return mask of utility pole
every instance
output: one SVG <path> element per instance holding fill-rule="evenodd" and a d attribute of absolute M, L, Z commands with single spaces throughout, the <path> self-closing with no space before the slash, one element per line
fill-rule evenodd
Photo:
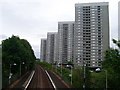
<path fill-rule="evenodd" d="M 9 85 L 11 83 L 10 78 L 11 80 L 11 65 L 10 63 L 10 68 L 9 79 Z"/>
<path fill-rule="evenodd" d="M 84 79 L 83 84 L 83 89 L 85 90 L 86 86 L 86 64 L 84 60 L 83 65 L 83 70 L 84 74 L 83 79 Z"/>
<path fill-rule="evenodd" d="M 13 63 L 15 64 L 10 64 L 10 69 L 9 80 L 9 85 L 11 83 L 11 79 L 12 75 L 13 75 L 11 71 L 12 67 L 12 65 L 14 65 L 15 67 L 16 63 Z"/>
<path fill-rule="evenodd" d="M 61 78 L 62 76 L 62 60 L 61 62 Z"/>
<path fill-rule="evenodd" d="M 106 78 L 106 90 L 107 90 L 108 86 L 107 85 L 107 70 L 105 70 Z"/>
<path fill-rule="evenodd" d="M 56 71 L 57 73 L 57 60 L 55 63 Z"/>
<path fill-rule="evenodd" d="M 72 84 L 72 65 L 71 67 L 71 86 Z"/>
<path fill-rule="evenodd" d="M 21 65 L 26 63 L 22 62 L 22 64 L 20 60 L 20 77 L 21 75 Z"/>
<path fill-rule="evenodd" d="M 20 63 L 20 77 L 21 75 L 21 61 Z"/>

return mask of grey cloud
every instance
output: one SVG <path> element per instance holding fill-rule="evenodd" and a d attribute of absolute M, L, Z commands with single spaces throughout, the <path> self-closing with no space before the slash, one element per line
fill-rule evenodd
<path fill-rule="evenodd" d="M 0 36 L 1 41 L 2 40 L 9 38 L 5 35 L 3 34 L 2 34 Z"/>

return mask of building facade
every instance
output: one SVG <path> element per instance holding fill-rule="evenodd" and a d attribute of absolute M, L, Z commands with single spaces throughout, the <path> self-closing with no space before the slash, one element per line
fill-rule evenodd
<path fill-rule="evenodd" d="M 50 63 L 54 63 L 54 41 L 56 32 L 50 32 L 48 33 L 47 34 L 47 42 L 46 55 L 46 62 Z"/>
<path fill-rule="evenodd" d="M 109 46 L 109 18 L 108 3 L 106 2 L 101 2 L 99 3 L 87 3 L 75 4 L 75 24 L 74 41 L 74 64 L 77 66 L 83 66 L 83 64 L 85 64 L 89 67 L 93 67 L 91 68 L 97 67 L 101 67 L 101 61 L 105 60 L 104 59 L 104 52 Z"/>
<path fill-rule="evenodd" d="M 46 61 L 46 41 L 48 40 L 44 39 L 41 39 L 41 47 L 40 51 L 41 55 L 40 53 L 40 60 L 43 61 L 41 62 Z"/>
<path fill-rule="evenodd" d="M 58 22 L 58 46 L 59 44 L 58 48 L 58 52 L 59 50 L 58 55 L 58 59 L 59 63 L 67 63 L 68 61 L 72 61 L 73 59 L 73 46 L 74 32 L 74 23 L 75 22 L 71 21 L 66 22 L 68 21 L 64 22 Z"/>
<path fill-rule="evenodd" d="M 118 40 L 120 40 L 120 0 L 118 3 Z"/>
<path fill-rule="evenodd" d="M 55 33 L 54 38 L 54 63 L 57 63 L 58 61 L 58 33 Z"/>

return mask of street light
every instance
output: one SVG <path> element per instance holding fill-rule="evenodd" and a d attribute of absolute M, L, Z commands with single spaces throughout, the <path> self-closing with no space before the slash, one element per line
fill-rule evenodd
<path fill-rule="evenodd" d="M 107 90 L 108 86 L 107 85 L 108 81 L 107 83 L 107 70 L 103 70 L 105 71 L 106 81 L 106 90 Z"/>
<path fill-rule="evenodd" d="M 62 76 L 62 60 L 61 62 L 61 78 Z"/>
<path fill-rule="evenodd" d="M 11 73 L 12 65 L 14 65 L 15 67 L 16 63 L 13 64 L 10 64 L 10 69 L 9 80 L 9 85 L 11 82 L 11 80 L 10 80 L 13 74 Z"/>
<path fill-rule="evenodd" d="M 71 86 L 72 84 L 72 65 L 71 67 Z"/>
<path fill-rule="evenodd" d="M 84 76 L 83 79 L 84 77 L 83 89 L 85 90 L 86 86 L 85 82 L 86 84 L 86 79 L 85 81 L 86 77 L 86 64 L 84 60 L 83 65 L 84 72 Z"/>
<path fill-rule="evenodd" d="M 57 73 L 57 61 L 55 61 L 55 65 L 56 71 Z"/>
<path fill-rule="evenodd" d="M 21 63 L 20 61 L 20 77 L 21 75 L 21 64 L 26 64 L 23 62 Z"/>
<path fill-rule="evenodd" d="M 105 71 L 105 86 L 106 90 L 107 90 L 108 86 L 108 85 L 107 82 L 108 84 L 107 77 L 108 79 L 107 74 L 107 70 L 102 70 L 104 71 Z M 96 72 L 101 71 L 100 68 L 98 68 L 94 71 L 98 71 Z"/>
<path fill-rule="evenodd" d="M 72 84 L 72 67 L 73 69 L 72 65 L 69 65 L 69 66 L 67 65 L 68 68 L 70 66 L 71 71 L 70 70 L 71 74 L 69 75 L 71 78 L 71 86 Z"/>

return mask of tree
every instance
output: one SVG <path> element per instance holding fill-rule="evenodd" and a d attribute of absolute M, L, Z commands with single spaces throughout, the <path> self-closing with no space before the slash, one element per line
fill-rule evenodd
<path fill-rule="evenodd" d="M 27 64 L 31 66 L 28 68 L 32 68 L 34 64 L 34 62 L 36 59 L 35 54 L 34 56 L 34 51 L 33 51 L 31 46 L 27 40 L 23 39 L 21 39 L 21 41 L 24 47 L 25 52 L 24 53 L 24 59 Z"/>
<path fill-rule="evenodd" d="M 113 43 L 117 45 L 120 50 L 120 40 L 116 41 L 118 40 L 113 39 Z"/>
<path fill-rule="evenodd" d="M 36 59 L 33 51 L 32 48 L 27 40 L 23 39 L 21 39 L 17 36 L 14 36 L 13 34 L 13 36 L 7 39 L 2 41 L 2 68 L 3 80 L 4 82 L 4 79 L 9 77 L 10 69 L 11 69 L 10 66 L 10 64 L 12 68 L 14 66 L 12 66 L 15 62 L 16 64 L 15 69 L 14 67 L 11 71 L 13 74 L 18 73 L 20 73 L 20 68 L 21 66 L 21 71 L 25 70 L 26 69 L 25 66 L 27 66 L 27 69 L 31 70 L 34 66 L 35 61 Z M 25 65 L 21 65 L 23 64 L 23 61 Z"/>
<path fill-rule="evenodd" d="M 113 88 L 120 88 L 120 82 L 119 84 L 120 78 L 120 71 L 119 73 L 120 67 L 120 49 L 119 51 L 120 47 L 120 41 L 118 41 L 114 39 L 113 38 L 113 42 L 118 48 L 119 49 L 108 48 L 110 49 L 106 50 L 105 55 L 105 59 L 103 63 L 103 68 L 107 70 L 108 72 L 108 87 Z"/>

